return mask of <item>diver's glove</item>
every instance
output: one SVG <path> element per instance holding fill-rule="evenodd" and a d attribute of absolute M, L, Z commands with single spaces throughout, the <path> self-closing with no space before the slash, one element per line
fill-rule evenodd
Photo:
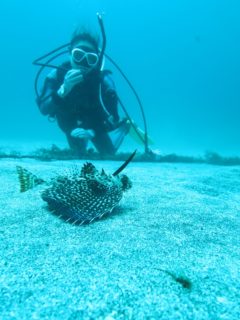
<path fill-rule="evenodd" d="M 81 71 L 82 70 L 75 69 L 71 69 L 65 75 L 63 84 L 61 86 L 58 91 L 58 95 L 63 98 L 64 97 L 70 93 L 74 86 L 83 81 L 83 75 Z"/>
<path fill-rule="evenodd" d="M 84 139 L 88 139 L 86 140 L 94 138 L 95 134 L 93 130 L 89 129 L 77 128 L 73 130 L 72 130 L 70 135 L 75 138 Z"/>

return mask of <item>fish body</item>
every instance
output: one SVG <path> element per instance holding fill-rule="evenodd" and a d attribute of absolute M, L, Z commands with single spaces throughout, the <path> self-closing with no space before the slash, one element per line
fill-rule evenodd
<path fill-rule="evenodd" d="M 41 198 L 47 203 L 50 210 L 55 214 L 69 222 L 77 224 L 83 224 L 90 223 L 96 219 L 98 219 L 111 212 L 119 203 L 122 198 L 124 191 L 130 189 L 132 185 L 130 180 L 126 175 L 118 174 L 118 170 L 113 174 L 106 174 L 104 170 L 98 171 L 92 163 L 86 162 L 80 170 L 76 168 L 74 170 L 70 170 L 66 174 L 60 175 L 48 182 L 36 176 L 24 168 L 17 166 L 17 171 L 20 183 L 20 191 L 23 192 L 33 188 L 38 185 L 43 184 L 45 187 L 41 193 Z"/>

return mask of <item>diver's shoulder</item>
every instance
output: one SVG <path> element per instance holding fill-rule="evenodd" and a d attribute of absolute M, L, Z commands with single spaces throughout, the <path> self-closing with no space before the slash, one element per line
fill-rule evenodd
<path fill-rule="evenodd" d="M 103 80 L 105 77 L 111 77 L 113 73 L 112 72 L 112 71 L 108 69 L 103 69 L 105 70 L 101 70 L 101 76 Z"/>
<path fill-rule="evenodd" d="M 106 70 L 102 70 L 101 73 L 101 79 L 102 83 L 104 86 L 114 88 L 115 86 L 114 81 L 112 75 L 112 71 L 111 71 L 107 69 Z"/>
<path fill-rule="evenodd" d="M 112 77 L 112 72 L 109 70 L 104 70 L 103 73 L 101 82 L 102 86 L 101 88 L 102 88 L 103 95 L 107 96 L 111 99 L 114 99 L 115 102 L 117 96 L 115 83 Z"/>

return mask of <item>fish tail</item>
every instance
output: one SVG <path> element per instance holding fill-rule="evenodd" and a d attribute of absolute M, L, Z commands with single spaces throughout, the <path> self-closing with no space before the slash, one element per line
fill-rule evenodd
<path fill-rule="evenodd" d="M 46 183 L 45 182 L 43 179 L 39 178 L 26 169 L 20 166 L 16 166 L 18 176 L 20 185 L 20 192 L 25 192 L 30 189 L 31 189 L 40 184 Z"/>

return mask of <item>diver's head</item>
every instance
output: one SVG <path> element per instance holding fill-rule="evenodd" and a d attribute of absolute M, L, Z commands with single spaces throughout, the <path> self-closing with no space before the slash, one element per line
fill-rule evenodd
<path fill-rule="evenodd" d="M 70 44 L 70 55 L 71 53 L 70 61 L 73 69 L 80 69 L 85 73 L 97 68 L 100 69 L 99 62 L 99 56 L 98 41 L 96 37 L 87 32 L 84 32 L 76 30 L 73 35 Z"/>

